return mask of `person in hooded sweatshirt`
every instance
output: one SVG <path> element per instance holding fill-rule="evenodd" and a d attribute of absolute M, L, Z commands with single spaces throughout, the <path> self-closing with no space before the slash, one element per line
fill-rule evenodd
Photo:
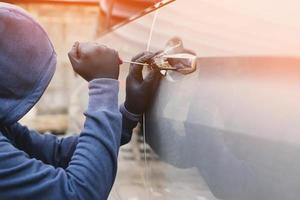
<path fill-rule="evenodd" d="M 47 87 L 54 73 L 56 64 L 56 55 L 48 36 L 38 23 L 23 10 L 10 4 L 0 3 L 0 200 L 7 200 L 41 200 L 82 199 L 86 200 L 107 199 L 115 178 L 117 167 L 117 157 L 120 144 L 124 144 L 130 141 L 132 130 L 140 119 L 142 114 L 146 109 L 153 94 L 157 87 L 160 77 L 157 70 L 151 71 L 147 77 L 143 79 L 141 66 L 132 65 L 126 83 L 126 99 L 124 104 L 118 109 L 118 84 L 119 66 L 121 62 L 116 51 L 96 43 L 75 43 L 72 49 L 69 53 L 69 57 L 74 70 L 83 78 L 89 82 L 89 104 L 85 114 L 86 119 L 83 130 L 79 135 L 60 139 L 50 134 L 42 135 L 23 126 L 18 122 L 37 102 Z M 135 56 L 132 61 L 145 62 L 154 55 L 148 51 Z"/>

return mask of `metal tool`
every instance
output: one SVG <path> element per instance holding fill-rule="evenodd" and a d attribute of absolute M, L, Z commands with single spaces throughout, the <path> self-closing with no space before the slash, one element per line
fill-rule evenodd
<path fill-rule="evenodd" d="M 176 48 L 180 46 L 182 44 L 180 43 L 174 46 L 170 47 L 156 55 L 153 57 L 159 57 L 166 56 L 166 54 L 170 51 L 171 51 Z M 122 60 L 123 63 L 135 64 L 138 65 L 149 66 L 149 64 L 145 63 L 136 62 L 127 60 Z M 170 69 L 169 67 L 168 69 Z"/>
<path fill-rule="evenodd" d="M 133 61 L 123 60 L 123 63 L 126 63 L 140 65 L 147 66 L 150 64 L 145 63 L 135 62 Z"/>

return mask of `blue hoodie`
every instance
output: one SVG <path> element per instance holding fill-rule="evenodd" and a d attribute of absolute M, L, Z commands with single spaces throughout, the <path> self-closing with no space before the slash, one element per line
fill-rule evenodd
<path fill-rule="evenodd" d="M 0 200 L 12 199 L 33 200 L 51 199 L 55 200 L 66 199 L 84 199 L 88 200 L 99 199 L 107 199 L 115 178 L 117 167 L 117 159 L 120 143 L 125 144 L 130 140 L 132 128 L 137 124 L 123 117 L 118 110 L 118 81 L 110 79 L 99 79 L 89 82 L 89 105 L 85 113 L 86 119 L 82 132 L 77 136 L 59 139 L 52 135 L 42 135 L 19 124 L 18 120 L 26 114 L 37 102 L 48 85 L 54 73 L 56 64 L 56 55 L 52 45 L 43 29 L 24 10 L 8 4 L 0 3 L 0 139 Z M 122 128 L 124 133 L 121 138 Z"/>

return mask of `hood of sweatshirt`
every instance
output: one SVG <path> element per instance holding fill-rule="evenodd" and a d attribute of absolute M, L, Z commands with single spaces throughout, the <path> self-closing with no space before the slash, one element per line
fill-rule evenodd
<path fill-rule="evenodd" d="M 0 3 L 0 126 L 13 124 L 23 117 L 37 102 L 43 94 L 55 72 L 56 64 L 56 54 L 52 45 L 45 31 L 27 12 L 20 8 L 6 3 Z"/>

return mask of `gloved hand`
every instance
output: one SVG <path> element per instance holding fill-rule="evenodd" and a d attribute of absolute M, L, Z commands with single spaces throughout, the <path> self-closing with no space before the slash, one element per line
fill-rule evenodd
<path fill-rule="evenodd" d="M 124 105 L 126 109 L 130 112 L 134 114 L 141 114 L 145 112 L 149 105 L 154 95 L 154 94 L 158 87 L 161 76 L 159 69 L 156 67 L 150 67 L 152 68 L 148 75 L 143 80 L 143 73 L 142 75 L 143 65 L 138 65 L 132 64 L 130 67 L 130 71 L 127 77 L 126 82 L 126 99 Z M 146 63 L 144 62 L 150 63 L 151 58 L 155 56 L 155 54 L 148 52 L 144 52 L 139 54 L 132 59 L 133 62 Z"/>
<path fill-rule="evenodd" d="M 119 66 L 122 62 L 119 57 L 118 53 L 114 50 L 107 47 L 103 45 L 98 44 L 94 42 L 82 43 L 76 42 L 73 46 L 71 50 L 68 54 L 70 61 L 75 72 L 79 74 L 83 78 L 88 81 L 95 79 L 101 78 L 105 78 L 118 79 L 119 73 Z"/>

